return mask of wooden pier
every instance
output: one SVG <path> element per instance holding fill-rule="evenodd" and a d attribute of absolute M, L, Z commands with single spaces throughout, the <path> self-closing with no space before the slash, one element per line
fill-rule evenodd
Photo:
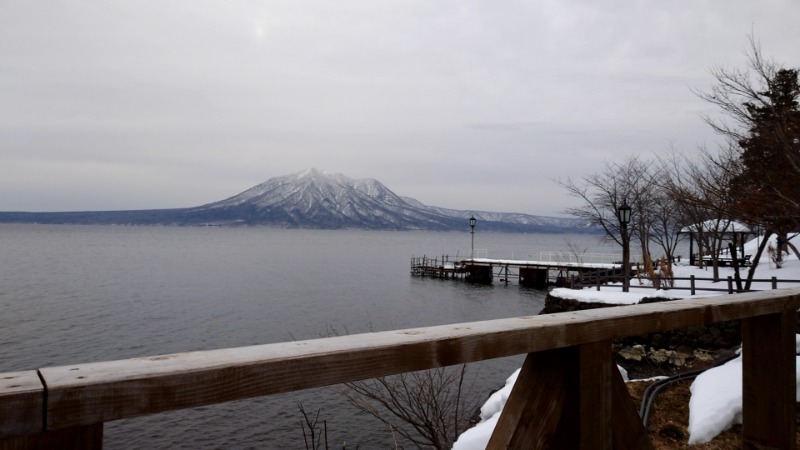
<path fill-rule="evenodd" d="M 543 288 L 552 285 L 571 287 L 590 278 L 593 284 L 599 282 L 605 283 L 622 281 L 622 265 L 617 263 L 593 263 L 558 261 L 539 261 L 508 259 L 470 258 L 451 258 L 446 255 L 430 258 L 426 256 L 411 258 L 411 275 L 415 276 L 448 279 L 462 279 L 473 282 L 490 283 L 496 278 L 507 284 L 513 278 L 518 279 L 520 285 L 537 288 Z"/>
<path fill-rule="evenodd" d="M 415 276 L 447 279 L 454 278 L 465 278 L 468 274 L 462 260 L 451 260 L 448 256 L 444 255 L 440 257 L 430 258 L 426 256 L 411 258 L 411 275 Z"/>

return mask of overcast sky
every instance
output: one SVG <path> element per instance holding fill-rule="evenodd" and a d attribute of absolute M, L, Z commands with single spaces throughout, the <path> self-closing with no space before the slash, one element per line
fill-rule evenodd
<path fill-rule="evenodd" d="M 576 203 L 553 180 L 599 172 L 606 161 L 667 150 L 671 145 L 687 152 L 717 139 L 698 116 L 709 108 L 689 90 L 707 88 L 713 81 L 707 71 L 713 66 L 744 67 L 748 35 L 755 34 L 765 54 L 790 67 L 800 67 L 800 2 L 794 0 L 642 1 L 419 1 L 415 0 L 259 1 L 78 1 L 0 0 L 0 211 L 55 211 L 164 208 L 195 206 L 229 197 L 268 179 L 313 167 L 355 178 L 376 178 L 396 193 L 432 205 L 460 209 L 563 215 L 563 209 Z"/>

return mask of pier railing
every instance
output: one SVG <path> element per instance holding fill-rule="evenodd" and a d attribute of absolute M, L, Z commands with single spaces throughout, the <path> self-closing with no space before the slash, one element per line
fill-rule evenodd
<path fill-rule="evenodd" d="M 491 439 L 489 448 L 528 448 L 640 449 L 651 448 L 636 408 L 612 359 L 611 340 L 630 336 L 737 319 L 742 320 L 743 348 L 743 448 L 795 448 L 795 341 L 796 311 L 800 306 L 800 289 L 738 294 L 686 300 L 335 337 L 321 339 L 91 363 L 0 374 L 0 449 L 49 448 L 102 448 L 103 422 L 162 412 L 336 384 L 376 377 L 527 353 L 527 357 Z"/>
<path fill-rule="evenodd" d="M 584 253 L 557 252 L 551 251 L 544 251 L 528 255 L 527 260 L 560 262 L 579 263 L 614 263 L 620 261 L 620 254 Z"/>

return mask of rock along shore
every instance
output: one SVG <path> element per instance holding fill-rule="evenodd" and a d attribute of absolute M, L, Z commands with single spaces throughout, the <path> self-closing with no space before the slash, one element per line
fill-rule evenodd
<path fill-rule="evenodd" d="M 741 343 L 741 321 L 728 321 L 704 326 L 691 327 L 669 331 L 630 337 L 613 342 L 613 350 L 617 364 L 626 369 L 632 379 L 663 375 L 669 375 L 692 369 L 708 367 L 718 360 L 728 358 Z M 561 298 L 548 293 L 544 307 L 539 314 L 548 314 L 599 308 L 625 306 L 603 303 L 597 303 Z M 646 297 L 639 303 L 648 303 L 676 300 L 668 297 Z"/>

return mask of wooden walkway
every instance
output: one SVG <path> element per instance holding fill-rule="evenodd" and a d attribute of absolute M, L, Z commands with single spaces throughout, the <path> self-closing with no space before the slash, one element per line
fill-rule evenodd
<path fill-rule="evenodd" d="M 599 278 L 606 282 L 621 281 L 622 273 L 622 265 L 613 263 L 593 263 L 504 259 L 479 258 L 465 259 L 452 259 L 447 255 L 435 258 L 421 257 L 411 257 L 411 275 L 415 276 L 450 279 L 461 279 L 483 283 L 490 283 L 496 278 L 507 283 L 513 278 L 518 278 L 521 285 L 542 288 L 550 285 L 571 286 L 585 278 L 590 278 L 595 284 Z M 632 269 L 632 277 L 636 274 Z"/>

